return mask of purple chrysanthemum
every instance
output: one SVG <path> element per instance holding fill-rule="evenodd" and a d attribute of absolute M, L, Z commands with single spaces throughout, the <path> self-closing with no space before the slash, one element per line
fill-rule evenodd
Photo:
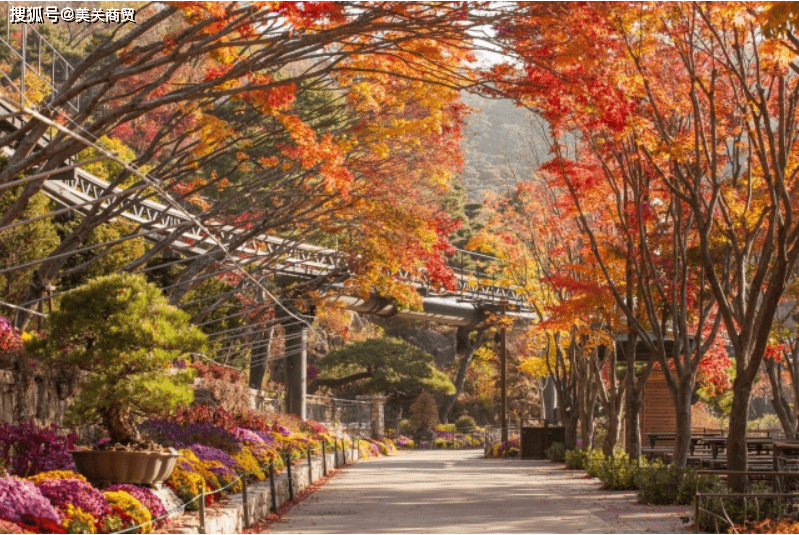
<path fill-rule="evenodd" d="M 31 515 L 36 517 L 49 519 L 61 523 L 61 515 L 48 500 L 32 482 L 23 480 L 13 476 L 0 477 L 0 517 L 13 522 L 20 522 L 23 515 Z"/>
<path fill-rule="evenodd" d="M 240 427 L 236 429 L 239 440 L 251 442 L 259 443 L 264 441 L 257 433 L 252 430 Z"/>
<path fill-rule="evenodd" d="M 216 461 L 233 470 L 241 469 L 240 464 L 226 452 L 217 448 L 206 446 L 199 444 L 192 444 L 188 447 L 201 461 Z"/>
<path fill-rule="evenodd" d="M 49 500 L 52 505 L 59 509 L 65 509 L 67 505 L 71 504 L 82 509 L 97 519 L 101 518 L 107 514 L 109 506 L 103 494 L 85 481 L 77 479 L 47 479 L 37 485 L 41 494 Z"/>

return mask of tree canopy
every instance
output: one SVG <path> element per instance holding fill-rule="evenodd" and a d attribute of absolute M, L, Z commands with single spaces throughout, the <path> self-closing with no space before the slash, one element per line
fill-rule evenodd
<path fill-rule="evenodd" d="M 339 392 L 380 394 L 406 400 L 414 397 L 424 390 L 446 394 L 454 393 L 455 387 L 447 376 L 434 367 L 434 356 L 400 339 L 391 337 L 381 337 L 355 342 L 351 342 L 326 354 L 319 362 L 321 368 L 320 377 L 311 384 L 310 391 L 320 387 L 329 387 Z"/>

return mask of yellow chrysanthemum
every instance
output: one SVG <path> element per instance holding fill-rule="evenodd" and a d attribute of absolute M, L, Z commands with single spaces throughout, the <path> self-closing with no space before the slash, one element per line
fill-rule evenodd
<path fill-rule="evenodd" d="M 245 472 L 254 474 L 257 479 L 261 480 L 265 479 L 265 474 L 260 468 L 258 460 L 245 448 L 232 456 L 239 464 Z"/>
<path fill-rule="evenodd" d="M 27 480 L 32 482 L 37 485 L 45 480 L 62 479 L 75 479 L 85 481 L 87 481 L 85 477 L 76 472 L 67 470 L 54 470 L 39 473 L 28 477 Z"/>
<path fill-rule="evenodd" d="M 92 534 L 97 534 L 97 529 L 94 517 L 89 513 L 78 507 L 68 504 L 63 512 L 64 516 L 63 525 L 67 532 L 75 534 L 79 533 Z"/>
<path fill-rule="evenodd" d="M 123 491 L 108 491 L 103 493 L 109 505 L 113 508 L 119 509 L 131 516 L 136 525 L 141 525 L 141 528 L 136 532 L 141 533 L 152 533 L 152 516 L 148 509 L 137 499 L 127 492 Z"/>

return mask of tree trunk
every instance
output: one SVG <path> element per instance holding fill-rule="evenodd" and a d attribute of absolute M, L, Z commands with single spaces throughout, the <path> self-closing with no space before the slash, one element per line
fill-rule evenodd
<path fill-rule="evenodd" d="M 768 358 L 764 362 L 773 395 L 772 403 L 776 413 L 780 421 L 783 431 L 788 439 L 796 439 L 796 424 L 793 412 L 786 396 L 780 376 L 779 364 L 774 359 Z"/>
<path fill-rule="evenodd" d="M 589 450 L 593 448 L 594 419 L 593 416 L 593 406 L 587 407 L 585 411 L 581 411 L 580 423 L 581 439 L 582 443 L 581 448 L 584 450 Z"/>
<path fill-rule="evenodd" d="M 678 389 L 674 396 L 676 416 L 676 436 L 673 454 L 673 465 L 683 468 L 687 465 L 687 458 L 689 454 L 691 441 L 691 404 L 693 396 L 694 382 L 694 372 L 685 372 L 682 376 L 678 378 Z"/>
<path fill-rule="evenodd" d="M 746 426 L 748 418 L 751 383 L 738 374 L 733 383 L 733 399 L 729 424 L 729 432 L 727 440 L 727 469 L 731 471 L 745 471 L 748 467 L 748 451 L 746 441 Z M 748 485 L 747 477 L 742 476 L 736 477 L 730 476 L 728 485 L 733 492 L 745 492 Z"/>
<path fill-rule="evenodd" d="M 564 427 L 564 446 L 566 450 L 572 450 L 577 449 L 577 433 L 579 417 L 578 416 L 577 411 L 570 411 L 560 408 L 560 414 Z"/>
<path fill-rule="evenodd" d="M 584 354 L 580 364 L 581 370 L 581 379 L 578 385 L 579 393 L 579 408 L 582 449 L 586 451 L 594 447 L 593 437 L 594 431 L 594 415 L 597 399 L 597 394 L 596 381 L 602 378 L 593 374 L 593 368 L 587 359 L 596 356 L 586 357 Z"/>
<path fill-rule="evenodd" d="M 607 433 L 603 442 L 602 449 L 605 456 L 610 457 L 614 456 L 616 444 L 617 444 L 620 433 L 620 423 L 621 419 L 620 411 L 617 410 L 612 413 L 608 413 L 608 424 Z"/>
<path fill-rule="evenodd" d="M 458 332 L 459 340 L 463 340 L 464 346 L 464 354 L 460 362 L 455 384 L 455 393 L 449 396 L 446 400 L 441 412 L 441 421 L 448 424 L 448 417 L 455 403 L 463 388 L 468 370 L 476 351 L 484 341 L 485 329 L 478 330 L 476 342 L 472 343 L 468 331 L 459 326 Z"/>
<path fill-rule="evenodd" d="M 104 428 L 108 431 L 112 443 L 129 444 L 134 444 L 140 442 L 141 436 L 136 426 L 131 420 L 131 416 L 128 408 L 117 406 L 103 408 L 99 410 Z"/>
<path fill-rule="evenodd" d="M 641 452 L 640 429 L 640 414 L 642 406 L 642 392 L 634 387 L 628 388 L 625 406 L 625 449 L 631 459 L 636 459 L 640 458 Z"/>

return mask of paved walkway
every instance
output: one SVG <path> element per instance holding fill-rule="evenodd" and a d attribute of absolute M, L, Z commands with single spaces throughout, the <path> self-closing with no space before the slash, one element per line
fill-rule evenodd
<path fill-rule="evenodd" d="M 648 506 L 637 504 L 634 492 L 600 490 L 601 482 L 588 478 L 584 471 L 567 471 L 559 464 L 542 461 L 483 459 L 481 450 L 454 451 L 436 450 L 400 453 L 391 457 L 362 461 L 346 468 L 305 501 L 293 508 L 283 519 L 269 528 L 269 533 L 688 533 L 680 517 L 692 514 L 689 507 Z"/>

